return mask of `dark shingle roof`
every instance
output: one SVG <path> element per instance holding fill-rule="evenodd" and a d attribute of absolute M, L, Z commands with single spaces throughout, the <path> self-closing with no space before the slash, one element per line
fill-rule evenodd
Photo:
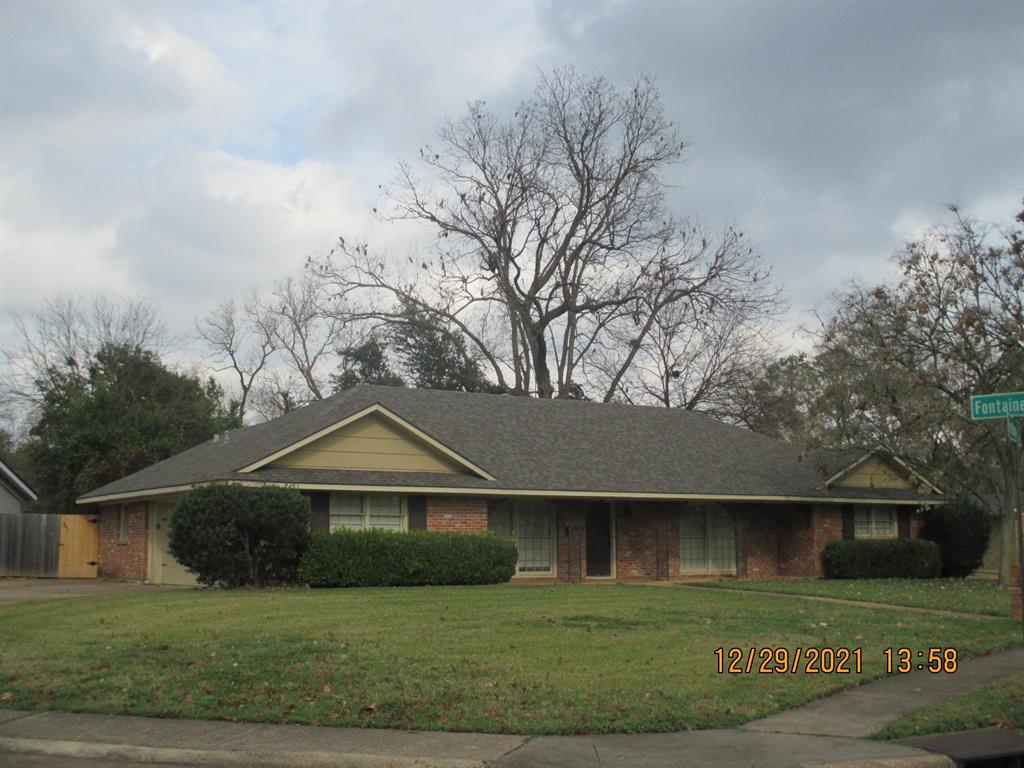
<path fill-rule="evenodd" d="M 805 457 L 783 442 L 686 410 L 375 386 L 358 386 L 260 425 L 235 430 L 84 495 L 80 500 L 220 479 L 261 479 L 271 482 L 334 485 L 374 485 L 566 492 L 650 493 L 687 495 L 875 498 L 920 499 L 914 491 L 851 490 L 820 490 L 822 480 L 837 470 L 843 455 L 817 451 Z M 494 476 L 494 482 L 473 476 L 434 473 L 266 468 L 242 475 L 237 471 L 377 403 Z"/>

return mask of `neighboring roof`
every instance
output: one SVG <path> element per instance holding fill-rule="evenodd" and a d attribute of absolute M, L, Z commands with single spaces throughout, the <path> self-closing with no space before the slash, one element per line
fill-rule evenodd
<path fill-rule="evenodd" d="M 262 424 L 236 429 L 143 470 L 83 495 L 80 504 L 122 494 L 178 489 L 213 480 L 258 481 L 313 487 L 387 487 L 435 491 L 580 495 L 753 498 L 830 500 L 872 498 L 904 502 L 928 498 L 914 491 L 822 488 L 822 481 L 842 465 L 821 452 L 803 458 L 795 448 L 777 440 L 717 421 L 708 415 L 679 409 L 361 385 Z M 260 467 L 248 472 L 239 471 L 377 404 L 492 476 L 493 480 L 471 475 L 368 470 L 331 470 Z"/>
<path fill-rule="evenodd" d="M 9 487 L 24 501 L 37 501 L 37 495 L 28 483 L 10 466 L 2 460 L 0 460 L 0 479 Z"/>

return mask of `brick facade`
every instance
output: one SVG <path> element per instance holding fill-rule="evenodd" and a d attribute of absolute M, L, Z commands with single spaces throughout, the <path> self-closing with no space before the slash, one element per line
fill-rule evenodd
<path fill-rule="evenodd" d="M 654 580 L 676 578 L 679 574 L 679 505 L 659 503 L 632 502 L 617 504 L 615 521 L 616 565 L 616 577 L 621 580 Z"/>
<path fill-rule="evenodd" d="M 464 533 L 482 533 L 487 531 L 487 499 L 468 497 L 428 497 L 426 501 L 426 530 L 450 531 Z"/>
<path fill-rule="evenodd" d="M 148 551 L 147 506 L 145 502 L 127 504 L 127 535 L 122 536 L 121 525 L 120 505 L 101 507 L 99 514 L 99 537 L 98 576 L 133 581 L 143 581 L 147 579 Z"/>

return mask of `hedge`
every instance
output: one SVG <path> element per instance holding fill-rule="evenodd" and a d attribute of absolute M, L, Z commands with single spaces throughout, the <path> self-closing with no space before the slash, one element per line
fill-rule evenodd
<path fill-rule="evenodd" d="M 923 523 L 920 533 L 921 538 L 933 541 L 939 546 L 942 563 L 942 576 L 952 578 L 965 578 L 981 566 L 989 541 L 991 523 L 987 511 L 973 500 L 961 498 L 954 498 L 944 505 L 928 508 L 923 513 Z"/>
<path fill-rule="evenodd" d="M 466 534 L 426 531 L 393 532 L 372 530 L 362 531 L 341 530 L 332 533 L 315 532 L 298 568 L 298 580 L 314 587 L 352 587 L 490 584 L 506 582 L 513 576 L 518 556 L 513 539 L 489 534 Z"/>
<path fill-rule="evenodd" d="M 934 542 L 918 539 L 905 538 L 886 540 L 835 540 L 827 543 L 822 554 L 822 562 L 826 578 L 839 579 L 915 578 L 936 578 L 941 575 L 942 563 L 939 548 Z"/>
<path fill-rule="evenodd" d="M 269 487 L 247 487 L 235 484 L 215 484 L 196 488 L 182 495 L 172 514 L 169 533 L 169 548 L 172 555 L 204 584 L 232 587 L 254 584 L 283 583 L 293 580 L 296 567 L 309 541 L 310 505 L 308 498 L 295 490 Z"/>

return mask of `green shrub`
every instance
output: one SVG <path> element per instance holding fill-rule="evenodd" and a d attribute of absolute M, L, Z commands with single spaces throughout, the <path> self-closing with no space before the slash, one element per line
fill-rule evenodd
<path fill-rule="evenodd" d="M 466 534 L 424 531 L 395 532 L 371 530 L 363 531 L 340 530 L 332 533 L 314 532 L 310 545 L 299 566 L 297 579 L 314 587 L 349 587 L 489 584 L 506 582 L 513 576 L 518 555 L 513 539 L 487 534 Z"/>
<path fill-rule="evenodd" d="M 941 574 L 942 565 L 938 546 L 933 542 L 920 539 L 903 538 L 886 540 L 836 540 L 827 543 L 821 556 L 826 578 L 837 579 L 919 578 L 936 578 Z"/>
<path fill-rule="evenodd" d="M 218 484 L 196 488 L 183 495 L 173 512 L 169 534 L 169 549 L 176 559 L 196 575 L 202 584 L 233 587 L 251 584 L 263 586 L 271 582 L 287 582 L 294 578 L 296 567 L 309 542 L 310 507 L 308 498 L 291 489 Z"/>
<path fill-rule="evenodd" d="M 970 499 L 957 498 L 944 505 L 926 509 L 923 514 L 923 524 L 920 534 L 921 538 L 933 541 L 939 546 L 942 563 L 942 573 L 944 577 L 963 578 L 974 572 L 981 564 L 989 543 L 990 521 L 988 514 L 984 508 Z"/>

